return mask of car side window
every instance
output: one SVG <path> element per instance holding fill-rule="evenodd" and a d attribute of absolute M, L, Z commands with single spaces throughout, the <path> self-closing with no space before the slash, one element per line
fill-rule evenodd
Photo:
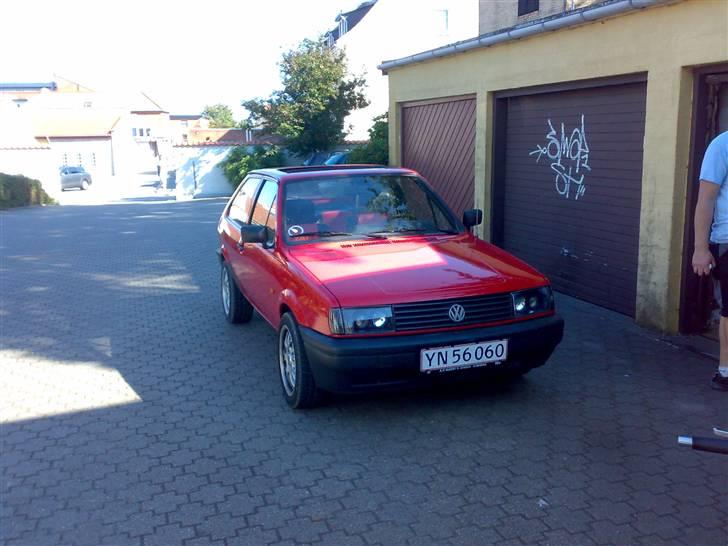
<path fill-rule="evenodd" d="M 276 205 L 277 189 L 277 185 L 274 181 L 266 180 L 258 196 L 253 212 L 251 223 L 255 225 L 267 226 L 269 229 L 269 237 L 268 244 L 272 244 L 275 240 L 276 220 L 277 209 Z"/>
<path fill-rule="evenodd" d="M 231 204 L 228 214 L 229 218 L 242 224 L 248 224 L 254 198 L 262 180 L 258 178 L 249 178 L 243 182 L 243 184 L 235 198 Z"/>

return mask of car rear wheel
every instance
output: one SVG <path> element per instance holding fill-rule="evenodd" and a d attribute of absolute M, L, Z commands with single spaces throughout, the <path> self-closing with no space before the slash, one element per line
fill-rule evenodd
<path fill-rule="evenodd" d="M 81 182 L 81 189 L 83 190 L 87 190 L 89 187 L 89 182 L 87 179 L 83 179 Z"/>
<path fill-rule="evenodd" d="M 252 306 L 243 295 L 238 288 L 232 277 L 232 273 L 227 262 L 221 262 L 221 300 L 224 314 L 228 322 L 235 324 L 248 322 L 252 319 L 253 310 Z"/>
<path fill-rule="evenodd" d="M 317 404 L 319 397 L 319 391 L 316 386 L 308 361 L 296 321 L 290 313 L 284 313 L 279 330 L 278 351 L 278 362 L 283 395 L 289 406 L 295 409 L 313 408 Z"/>

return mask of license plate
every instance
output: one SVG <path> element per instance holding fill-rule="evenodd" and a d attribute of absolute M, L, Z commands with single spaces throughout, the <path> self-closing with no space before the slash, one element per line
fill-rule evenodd
<path fill-rule="evenodd" d="M 479 367 L 491 364 L 499 364 L 507 359 L 508 339 L 484 342 L 426 349 L 421 350 L 420 363 L 420 372 L 445 371 L 473 367 Z"/>

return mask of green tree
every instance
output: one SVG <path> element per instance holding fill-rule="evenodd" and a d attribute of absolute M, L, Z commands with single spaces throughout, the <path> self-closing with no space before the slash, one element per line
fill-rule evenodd
<path fill-rule="evenodd" d="M 373 124 L 368 131 L 370 139 L 368 143 L 362 146 L 353 149 L 349 154 L 347 161 L 349 163 L 371 163 L 375 164 L 388 165 L 389 159 L 388 151 L 389 153 L 388 136 L 389 132 L 388 123 L 388 115 L 386 113 L 373 118 Z"/>
<path fill-rule="evenodd" d="M 278 147 L 274 146 L 268 147 L 256 146 L 251 153 L 245 146 L 237 146 L 218 165 L 222 170 L 228 180 L 235 189 L 245 177 L 249 171 L 256 169 L 276 167 L 280 166 L 283 162 L 283 156 L 282 152 Z"/>
<path fill-rule="evenodd" d="M 212 105 L 206 105 L 201 114 L 202 116 L 210 121 L 210 127 L 215 128 L 228 128 L 235 127 L 236 124 L 233 117 L 233 113 L 230 107 L 224 104 L 219 103 Z"/>
<path fill-rule="evenodd" d="M 261 128 L 266 133 L 283 137 L 287 148 L 295 154 L 306 155 L 313 152 L 326 151 L 342 141 L 345 135 L 344 120 L 353 109 L 365 107 L 368 103 L 363 92 L 365 84 L 364 78 L 348 76 L 345 52 L 329 47 L 322 42 L 306 39 L 296 48 L 285 53 L 279 64 L 283 89 L 275 92 L 267 99 L 256 99 L 243 102 L 243 106 L 249 111 L 249 125 Z"/>

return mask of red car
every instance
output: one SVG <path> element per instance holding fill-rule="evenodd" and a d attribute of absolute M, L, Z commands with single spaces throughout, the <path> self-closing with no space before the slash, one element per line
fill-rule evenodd
<path fill-rule="evenodd" d="M 278 362 L 284 398 L 294 409 L 314 406 L 320 391 L 348 392 L 400 386 L 451 377 L 480 378 L 494 375 L 519 375 L 544 364 L 563 337 L 563 320 L 555 314 L 553 295 L 547 279 L 522 261 L 471 234 L 469 229 L 483 220 L 481 210 L 465 210 L 461 222 L 418 174 L 408 169 L 365 166 L 311 166 L 252 171 L 227 203 L 219 222 L 222 306 L 228 322 L 249 322 L 254 309 L 278 332 Z"/>

